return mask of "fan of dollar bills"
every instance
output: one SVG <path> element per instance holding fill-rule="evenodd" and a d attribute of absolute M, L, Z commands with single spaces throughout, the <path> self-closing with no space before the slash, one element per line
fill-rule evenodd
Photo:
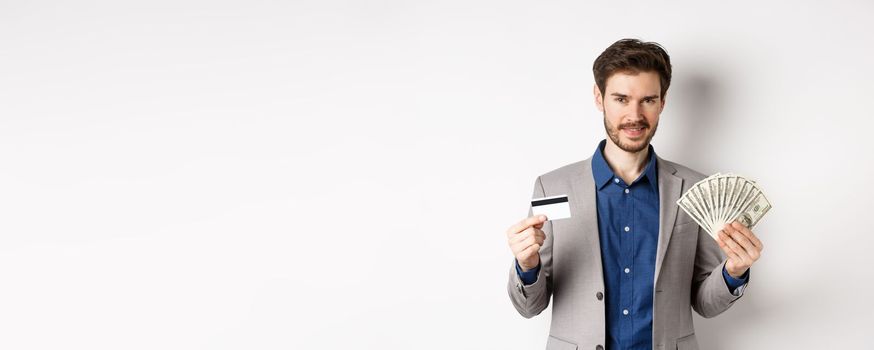
<path fill-rule="evenodd" d="M 716 240 L 716 234 L 727 224 L 737 220 L 744 225 L 751 228 L 757 223 L 772 206 L 759 186 L 753 181 L 739 175 L 718 173 L 708 177 L 692 186 L 676 203 Z"/>

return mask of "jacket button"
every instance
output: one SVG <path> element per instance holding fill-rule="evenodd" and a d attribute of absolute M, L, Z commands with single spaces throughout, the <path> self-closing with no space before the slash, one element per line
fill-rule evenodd
<path fill-rule="evenodd" d="M 596 296 L 598 300 L 602 300 L 603 298 L 603 294 L 602 292 L 598 292 L 597 291 Z"/>
<path fill-rule="evenodd" d="M 601 345 L 597 345 L 596 348 L 596 350 L 604 350 L 603 346 Z"/>

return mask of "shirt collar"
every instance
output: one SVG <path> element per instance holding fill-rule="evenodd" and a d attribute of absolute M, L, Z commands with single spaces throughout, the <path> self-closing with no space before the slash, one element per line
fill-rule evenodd
<path fill-rule="evenodd" d="M 603 150 L 606 144 L 606 139 L 603 139 L 598 145 L 592 159 L 592 163 L 593 175 L 596 187 L 599 190 L 612 179 L 617 177 L 611 169 L 603 155 Z M 654 191 L 657 191 L 657 169 L 656 160 L 657 158 L 652 145 L 649 145 L 649 158 L 646 167 L 640 177 L 631 184 L 641 181 L 645 178 L 650 184 Z"/>

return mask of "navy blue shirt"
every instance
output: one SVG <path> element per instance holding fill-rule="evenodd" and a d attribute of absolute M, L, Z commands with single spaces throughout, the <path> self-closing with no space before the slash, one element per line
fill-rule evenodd
<path fill-rule="evenodd" d="M 605 300 L 607 349 L 652 349 L 653 287 L 659 228 L 659 198 L 656 155 L 653 147 L 649 145 L 649 158 L 642 174 L 629 184 L 613 173 L 602 153 L 607 141 L 602 139 L 593 156 L 591 164 L 595 184 L 599 231 L 605 288 Z M 540 266 L 523 273 L 517 264 L 517 271 L 525 285 L 535 283 Z M 744 284 L 746 279 L 734 279 L 723 269 L 723 274 L 730 292 Z"/>
<path fill-rule="evenodd" d="M 649 146 L 649 159 L 643 173 L 629 185 L 614 174 L 603 156 L 604 140 L 600 143 L 592 159 L 592 168 L 596 189 L 598 222 L 605 286 L 607 349 L 651 349 L 653 287 L 659 228 L 659 200 L 656 158 L 652 146 Z"/>

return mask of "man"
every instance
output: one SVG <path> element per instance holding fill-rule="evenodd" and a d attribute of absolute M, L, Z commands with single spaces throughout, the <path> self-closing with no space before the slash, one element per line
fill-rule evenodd
<path fill-rule="evenodd" d="M 658 157 L 650 143 L 656 131 L 671 78 L 671 66 L 668 54 L 659 44 L 624 38 L 609 47 L 594 61 L 595 84 L 593 90 L 596 105 L 603 114 L 607 139 L 601 141 L 592 157 L 557 169 L 539 176 L 534 183 L 533 198 L 567 194 L 572 218 L 553 221 L 529 211 L 529 217 L 511 226 L 505 234 L 515 259 L 510 272 L 508 291 L 513 305 L 526 319 L 540 314 L 553 299 L 552 320 L 546 349 L 697 349 L 691 309 L 708 319 L 725 311 L 740 297 L 749 278 L 749 268 L 760 256 L 763 245 L 753 232 L 737 222 L 725 226 L 715 241 L 683 211 L 678 210 L 676 201 L 687 189 L 706 176 L 688 168 Z"/>

